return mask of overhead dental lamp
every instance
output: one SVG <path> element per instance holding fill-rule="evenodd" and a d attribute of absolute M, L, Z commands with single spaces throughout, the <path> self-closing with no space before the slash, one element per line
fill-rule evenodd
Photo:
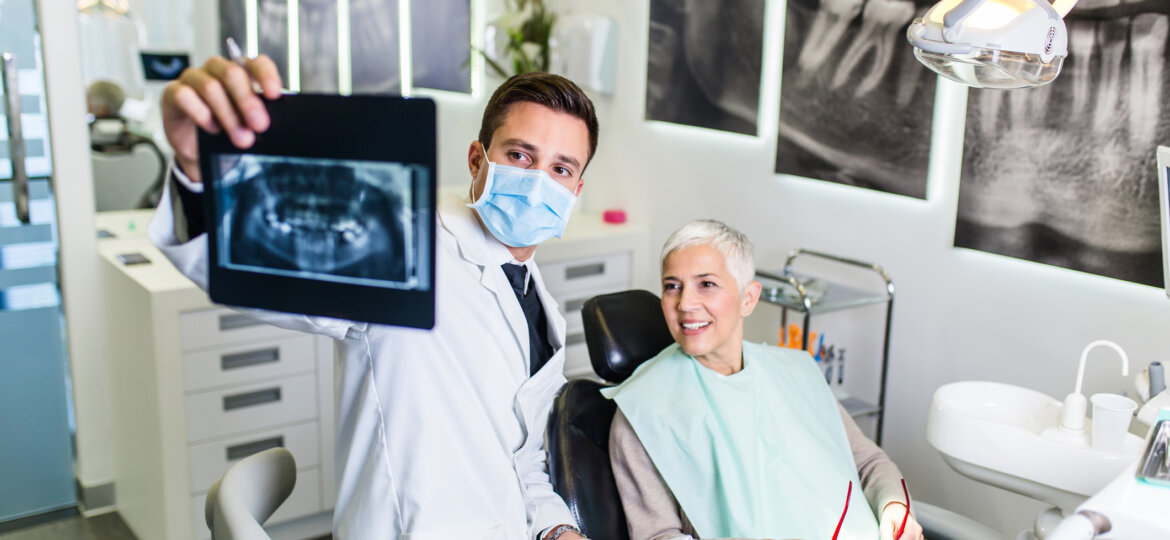
<path fill-rule="evenodd" d="M 1046 0 L 941 0 L 921 17 L 914 20 L 907 29 L 907 38 L 913 46 L 916 58 L 930 69 L 947 78 L 973 87 L 1006 89 L 1042 86 L 1057 78 L 1067 54 L 1067 30 L 1063 18 L 1078 0 L 1054 0 L 1051 4 Z"/>

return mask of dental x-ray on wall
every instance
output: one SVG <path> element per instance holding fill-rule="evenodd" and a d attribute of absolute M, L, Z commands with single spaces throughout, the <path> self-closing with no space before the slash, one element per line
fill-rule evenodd
<path fill-rule="evenodd" d="M 470 0 L 428 0 L 424 2 L 415 2 L 412 6 L 411 36 L 412 46 L 412 77 L 414 86 L 466 93 L 471 92 L 471 35 Z"/>
<path fill-rule="evenodd" d="M 287 0 L 218 0 L 221 43 L 230 36 L 250 52 L 265 54 L 272 58 L 287 86 L 305 92 L 332 93 L 347 90 L 355 94 L 401 95 L 403 88 L 399 35 L 403 32 L 399 0 L 353 0 L 343 3 L 332 0 L 298 0 L 295 17 L 291 17 Z M 411 82 L 414 86 L 467 93 L 471 91 L 471 0 L 414 0 L 411 21 L 406 21 L 410 31 Z M 339 21 L 343 23 L 348 33 L 339 33 Z M 249 9 L 254 9 L 254 23 L 249 20 Z M 290 20 L 298 25 L 290 35 Z M 254 36 L 255 44 L 250 43 L 249 36 Z"/>
<path fill-rule="evenodd" d="M 775 172 L 817 179 L 925 199 L 936 76 L 916 61 L 904 35 L 910 21 L 925 12 L 936 0 L 788 0 L 786 4 L 784 52 Z"/>
<path fill-rule="evenodd" d="M 760 92 L 765 6 L 764 0 L 651 0 L 650 7 L 646 107 L 646 119 L 676 123 L 751 135 L 757 134 L 757 116 Z"/>
<path fill-rule="evenodd" d="M 273 123 L 269 131 L 260 135 L 255 146 L 245 151 L 232 148 L 227 137 L 200 134 L 202 170 L 209 190 L 207 220 L 209 233 L 210 293 L 214 302 L 362 321 L 429 328 L 433 325 L 435 179 L 433 102 L 419 99 L 291 95 L 268 104 Z"/>
<path fill-rule="evenodd" d="M 1162 283 L 1155 147 L 1170 140 L 1170 70 L 1165 69 L 1170 43 L 1170 2 L 1148 0 L 1128 3 L 1080 2 L 1067 18 L 1070 54 L 1058 79 L 1044 87 L 1006 91 L 971 89 L 968 101 L 955 245 L 1159 287 Z"/>

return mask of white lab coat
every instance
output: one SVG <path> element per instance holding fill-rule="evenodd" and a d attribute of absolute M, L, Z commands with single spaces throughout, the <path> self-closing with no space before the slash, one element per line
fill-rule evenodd
<path fill-rule="evenodd" d="M 529 378 L 529 339 L 526 319 L 501 265 L 512 259 L 510 252 L 485 230 L 474 214 L 458 196 L 440 202 L 436 244 L 436 326 L 430 331 L 267 312 L 261 316 L 279 326 L 335 337 L 339 364 L 335 369 L 337 499 L 333 522 L 334 536 L 341 539 L 480 540 L 529 540 L 551 525 L 576 523 L 562 499 L 552 490 L 547 471 L 544 432 L 552 402 L 563 383 L 565 321 L 531 259 L 528 264 L 549 322 L 549 336 L 556 353 L 536 375 Z M 151 238 L 178 268 L 204 288 L 207 284 L 206 235 L 178 245 L 174 233 L 169 192 L 149 228 Z"/>

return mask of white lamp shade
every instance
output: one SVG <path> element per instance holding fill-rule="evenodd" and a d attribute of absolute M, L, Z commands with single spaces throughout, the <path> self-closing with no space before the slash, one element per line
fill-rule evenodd
<path fill-rule="evenodd" d="M 1067 32 L 1061 10 L 1071 9 L 1076 0 L 1063 0 L 1055 7 L 1044 0 L 942 0 L 908 27 L 907 38 L 915 48 L 915 55 L 923 64 L 947 78 L 975 87 L 992 88 L 1013 88 L 1039 86 L 1051 82 L 1059 73 L 1067 53 Z"/>

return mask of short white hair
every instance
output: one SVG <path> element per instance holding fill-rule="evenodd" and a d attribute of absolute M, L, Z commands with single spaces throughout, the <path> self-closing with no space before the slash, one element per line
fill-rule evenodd
<path fill-rule="evenodd" d="M 663 247 L 661 254 L 661 264 L 672 253 L 686 248 L 704 245 L 709 245 L 722 255 L 727 269 L 735 279 L 739 290 L 742 293 L 754 278 L 756 266 L 754 246 L 743 233 L 719 221 L 713 220 L 696 220 L 688 223 L 670 235 Z"/>

